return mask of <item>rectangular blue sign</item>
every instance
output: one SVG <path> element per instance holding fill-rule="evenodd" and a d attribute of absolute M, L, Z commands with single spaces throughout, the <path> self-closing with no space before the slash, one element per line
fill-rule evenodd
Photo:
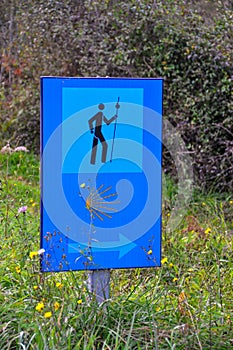
<path fill-rule="evenodd" d="M 162 79 L 116 78 L 81 78 L 41 77 L 41 246 L 45 251 L 41 260 L 41 271 L 93 270 L 98 269 L 149 267 L 160 266 L 161 254 L 161 193 L 162 173 L 161 168 L 162 146 L 162 101 L 163 83 Z"/>

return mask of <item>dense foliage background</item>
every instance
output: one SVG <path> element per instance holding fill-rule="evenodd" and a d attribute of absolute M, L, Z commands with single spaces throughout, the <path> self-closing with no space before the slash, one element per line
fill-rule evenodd
<path fill-rule="evenodd" d="M 157 1 L 147 0 L 131 0 L 127 1 L 105 0 L 100 1 L 86 0 L 68 0 L 64 1 L 46 0 L 15 1 L 2 0 L 0 6 L 0 148 L 9 142 L 12 146 L 25 145 L 34 153 L 39 153 L 40 97 L 39 77 L 43 75 L 68 76 L 87 76 L 164 77 L 164 115 L 181 134 L 192 157 L 197 183 L 207 189 L 226 191 L 233 188 L 233 130 L 232 121 L 233 101 L 232 96 L 233 66 L 233 1 L 223 1 L 202 0 L 198 1 L 172 0 Z M 164 148 L 164 170 L 175 175 L 175 168 L 169 156 L 169 152 Z"/>

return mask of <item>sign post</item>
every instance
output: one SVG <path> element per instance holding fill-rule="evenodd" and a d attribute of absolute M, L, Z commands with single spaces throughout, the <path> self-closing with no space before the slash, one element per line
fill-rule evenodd
<path fill-rule="evenodd" d="M 90 271 L 88 288 L 95 293 L 99 302 L 109 297 L 109 269 L 147 267 L 160 266 L 161 254 L 161 195 L 162 172 L 161 168 L 162 150 L 162 97 L 163 83 L 162 79 L 116 78 L 79 78 L 41 77 L 41 235 L 41 246 L 45 251 L 41 263 L 41 271 L 58 271 L 81 270 Z"/>
<path fill-rule="evenodd" d="M 89 292 L 94 295 L 98 304 L 100 304 L 106 300 L 109 299 L 110 293 L 110 270 L 95 270 L 88 273 L 88 279 L 87 283 Z"/>

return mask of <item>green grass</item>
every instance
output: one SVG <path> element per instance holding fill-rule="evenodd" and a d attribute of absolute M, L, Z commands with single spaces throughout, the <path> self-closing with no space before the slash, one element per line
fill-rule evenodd
<path fill-rule="evenodd" d="M 91 299 L 86 286 L 86 272 L 53 273 L 40 274 L 38 257 L 30 258 L 30 252 L 39 250 L 39 163 L 37 158 L 31 154 L 19 152 L 8 155 L 0 154 L 0 233 L 1 237 L 0 250 L 1 254 L 0 265 L 0 349 L 52 349 L 56 350 L 81 349 L 111 350 L 140 349 L 206 349 L 227 350 L 233 347 L 233 291 L 232 287 L 233 273 L 232 239 L 233 231 L 232 215 L 233 211 L 233 198 L 227 195 L 195 193 L 180 227 L 171 233 L 166 233 L 166 226 L 175 198 L 176 191 L 169 180 L 163 216 L 163 263 L 161 268 L 143 269 L 115 270 L 111 271 L 111 298 L 99 306 Z M 18 208 L 28 206 L 25 213 L 18 213 Z M 38 311 L 38 304 L 45 307 Z"/>

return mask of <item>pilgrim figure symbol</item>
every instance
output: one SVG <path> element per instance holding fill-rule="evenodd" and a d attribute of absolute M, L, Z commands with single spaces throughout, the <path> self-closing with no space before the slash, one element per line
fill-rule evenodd
<path fill-rule="evenodd" d="M 92 134 L 94 134 L 92 148 L 91 156 L 91 160 L 90 162 L 91 164 L 95 164 L 96 160 L 96 156 L 98 143 L 100 140 L 102 147 L 102 151 L 101 160 L 103 164 L 104 162 L 105 164 L 107 155 L 108 145 L 106 141 L 102 132 L 102 124 L 103 120 L 107 125 L 110 125 L 117 118 L 117 114 L 108 120 L 104 115 L 102 111 L 103 111 L 105 107 L 104 104 L 100 103 L 98 107 L 100 111 L 96 113 L 93 117 L 88 120 L 89 126 L 89 128 Z M 119 103 L 117 107 L 118 109 L 119 107 Z"/>

